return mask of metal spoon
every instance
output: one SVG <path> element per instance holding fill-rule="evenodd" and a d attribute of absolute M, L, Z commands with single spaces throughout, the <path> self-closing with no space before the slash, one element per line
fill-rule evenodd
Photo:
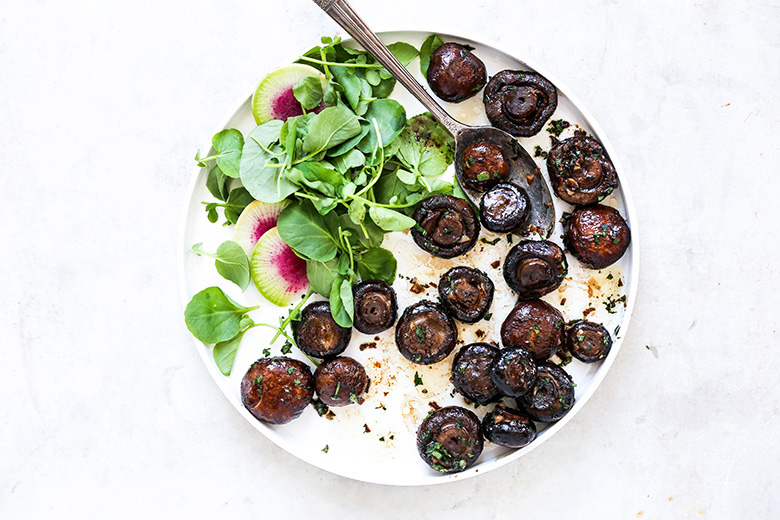
<path fill-rule="evenodd" d="M 467 195 L 473 204 L 479 206 L 480 194 L 466 187 L 463 181 L 462 152 L 474 141 L 482 139 L 500 147 L 510 165 L 510 169 L 507 180 L 525 188 L 531 201 L 531 215 L 528 222 L 514 232 L 521 235 L 536 233 L 546 238 L 551 235 L 555 224 L 555 212 L 549 188 L 532 158 L 513 136 L 501 130 L 488 126 L 476 127 L 465 125 L 454 119 L 443 109 L 413 77 L 353 10 L 346 0 L 312 0 L 321 8 L 376 59 L 452 133 L 456 143 L 455 162 L 456 174 Z"/>

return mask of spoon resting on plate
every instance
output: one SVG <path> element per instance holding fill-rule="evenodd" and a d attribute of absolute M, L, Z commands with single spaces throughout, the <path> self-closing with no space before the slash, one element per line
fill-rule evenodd
<path fill-rule="evenodd" d="M 540 171 L 529 154 L 512 135 L 491 126 L 483 126 L 477 127 L 465 125 L 451 117 L 411 75 L 408 71 L 353 10 L 346 0 L 312 0 L 372 55 L 380 63 L 415 97 L 444 125 L 455 138 L 455 166 L 457 178 L 472 203 L 479 208 L 479 195 L 465 185 L 462 161 L 463 154 L 469 145 L 481 140 L 500 147 L 510 169 L 505 179 L 524 188 L 528 194 L 531 204 L 530 216 L 524 224 L 512 231 L 521 235 L 537 234 L 547 239 L 552 233 L 555 223 L 555 212 L 550 191 Z"/>

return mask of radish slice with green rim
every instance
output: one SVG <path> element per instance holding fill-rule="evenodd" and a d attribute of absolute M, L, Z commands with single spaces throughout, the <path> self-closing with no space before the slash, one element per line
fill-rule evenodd
<path fill-rule="evenodd" d="M 303 109 L 293 93 L 293 87 L 301 80 L 310 76 L 315 76 L 321 79 L 323 92 L 327 89 L 327 78 L 315 68 L 301 64 L 293 64 L 275 70 L 267 75 L 259 84 L 252 98 L 252 110 L 256 123 L 259 125 L 274 119 L 285 121 L 290 117 L 298 116 L 303 114 Z M 327 106 L 322 103 L 311 112 L 317 113 Z"/>
<path fill-rule="evenodd" d="M 249 258 L 251 258 L 256 244 L 263 234 L 272 228 L 276 227 L 279 216 L 284 208 L 288 204 L 288 200 L 277 203 L 266 203 L 258 201 L 253 201 L 243 210 L 236 223 L 233 235 L 233 240 L 243 248 Z"/>
<path fill-rule="evenodd" d="M 296 255 L 293 251 L 282 239 L 277 228 L 273 228 L 264 233 L 257 243 L 251 256 L 250 267 L 251 276 L 259 292 L 268 300 L 278 306 L 287 306 L 308 289 L 309 283 L 306 271 L 306 261 Z"/>

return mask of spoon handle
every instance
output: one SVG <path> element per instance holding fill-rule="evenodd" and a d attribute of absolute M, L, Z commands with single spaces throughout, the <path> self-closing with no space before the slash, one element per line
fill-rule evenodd
<path fill-rule="evenodd" d="M 451 117 L 412 76 L 409 72 L 395 57 L 376 35 L 353 10 L 346 0 L 312 0 L 361 45 L 381 64 L 451 132 L 455 136 L 467 127 Z"/>

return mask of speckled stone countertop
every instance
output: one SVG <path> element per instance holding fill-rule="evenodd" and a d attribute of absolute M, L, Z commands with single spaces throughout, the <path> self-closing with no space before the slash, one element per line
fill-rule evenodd
<path fill-rule="evenodd" d="M 612 370 L 585 408 L 551 440 L 519 461 L 474 479 L 430 488 L 389 488 L 343 479 L 303 463 L 262 437 L 236 413 L 212 383 L 182 322 L 176 251 L 182 207 L 195 152 L 264 71 L 337 29 L 309 0 L 283 2 L 141 1 L 130 3 L 78 0 L 68 3 L 10 0 L 0 12 L 0 203 L 5 254 L 0 255 L 0 414 L 0 518 L 197 518 L 310 516 L 353 518 L 515 518 L 778 518 L 780 399 L 776 296 L 780 291 L 775 185 L 780 157 L 780 1 L 710 0 L 506 2 L 487 0 L 438 2 L 353 0 L 353 5 L 376 30 L 413 28 L 482 35 L 554 72 L 592 111 L 617 150 L 632 189 L 641 225 L 642 260 L 638 300 L 631 327 Z"/>

